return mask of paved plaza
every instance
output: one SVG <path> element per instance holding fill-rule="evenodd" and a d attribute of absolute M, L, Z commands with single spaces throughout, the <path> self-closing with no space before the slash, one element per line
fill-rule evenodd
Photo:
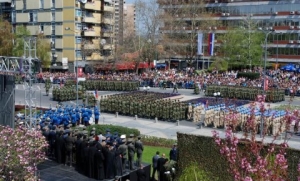
<path fill-rule="evenodd" d="M 118 115 L 118 117 L 114 114 L 102 113 L 98 124 L 109 124 L 129 127 L 138 129 L 143 135 L 154 136 L 163 138 L 167 138 L 176 140 L 176 133 L 179 132 L 198 135 L 207 136 L 212 136 L 213 128 L 206 128 L 199 129 L 195 123 L 187 121 L 180 121 L 179 124 L 173 122 L 159 121 L 155 122 L 155 120 L 151 119 L 137 118 L 137 120 L 133 117 Z M 58 102 L 52 100 L 52 95 L 46 96 L 45 90 L 43 84 L 35 84 L 34 87 L 36 99 L 37 106 L 49 108 L 50 104 L 53 108 Z M 193 94 L 193 90 L 189 89 L 179 89 L 179 93 L 182 95 L 176 97 L 183 101 L 197 98 L 205 96 L 204 94 L 196 95 Z M 23 105 L 24 103 L 25 91 L 23 85 L 17 85 L 15 90 L 16 94 L 15 103 Z M 300 139 L 298 136 L 294 136 L 289 141 L 289 146 L 300 150 Z M 98 96 L 120 93 L 122 92 L 106 91 L 98 91 Z M 151 88 L 150 92 L 151 91 L 159 92 L 164 93 L 171 93 L 172 89 L 163 90 L 158 88 Z M 287 96 L 286 101 L 279 103 L 271 104 L 271 107 L 277 106 L 281 104 L 289 104 L 289 99 Z M 300 101 L 298 97 L 290 104 L 295 105 L 299 105 Z M 76 101 L 70 101 L 62 103 L 69 105 L 76 105 Z M 220 131 L 220 135 L 224 137 L 224 131 L 220 129 L 215 129 Z M 276 141 L 277 144 L 283 141 L 280 136 Z M 272 141 L 272 137 L 267 137 L 266 140 L 268 142 Z M 82 104 L 81 100 L 79 100 L 79 104 Z M 239 135 L 240 137 L 243 135 Z"/>

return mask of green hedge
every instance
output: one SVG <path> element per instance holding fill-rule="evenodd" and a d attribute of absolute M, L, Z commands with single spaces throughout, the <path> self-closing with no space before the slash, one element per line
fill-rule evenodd
<path fill-rule="evenodd" d="M 237 78 L 244 77 L 252 80 L 257 79 L 261 76 L 260 75 L 259 73 L 249 72 L 240 72 L 237 74 Z"/>
<path fill-rule="evenodd" d="M 173 146 L 173 144 L 177 141 L 175 140 L 163 138 L 161 138 L 153 136 L 142 135 L 142 139 L 144 144 L 150 146 L 164 147 L 169 148 Z"/>
<path fill-rule="evenodd" d="M 111 134 L 114 134 L 114 132 L 118 132 L 119 134 L 119 136 L 125 133 L 128 138 L 130 134 L 134 134 L 136 136 L 140 135 L 140 131 L 138 129 L 130 128 L 125 127 L 121 126 L 101 124 L 102 125 L 92 125 L 87 127 L 88 134 L 89 133 L 91 132 L 92 128 L 96 128 L 96 134 L 99 134 L 101 132 L 104 136 L 106 133 L 106 129 L 110 129 Z"/>
<path fill-rule="evenodd" d="M 217 181 L 221 180 L 228 181 L 234 180 L 227 170 L 229 168 L 225 158 L 221 156 L 219 148 L 215 145 L 214 140 L 210 137 L 198 136 L 185 134 L 181 133 L 177 133 L 178 147 L 179 152 L 178 153 L 178 170 L 177 175 L 180 176 L 187 167 L 196 162 L 200 168 L 209 173 L 210 179 L 212 181 Z"/>
<path fill-rule="evenodd" d="M 178 171 L 177 173 L 179 177 L 187 167 L 194 163 L 197 163 L 199 167 L 209 173 L 210 179 L 211 181 L 228 180 L 234 180 L 232 175 L 228 171 L 229 166 L 226 160 L 220 153 L 220 149 L 216 145 L 212 137 L 199 136 L 180 133 L 177 133 L 178 145 L 179 154 L 178 157 Z M 297 170 L 300 157 L 300 150 L 291 149 L 287 149 L 287 154 L 286 154 L 288 162 L 288 176 L 291 181 L 297 180 L 299 173 Z M 244 147 L 244 144 L 241 143 L 239 146 L 240 148 Z"/>

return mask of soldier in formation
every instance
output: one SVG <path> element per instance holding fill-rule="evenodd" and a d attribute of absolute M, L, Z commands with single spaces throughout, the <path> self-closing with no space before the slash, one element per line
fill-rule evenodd
<path fill-rule="evenodd" d="M 220 92 L 220 96 L 226 98 L 233 98 L 247 100 L 254 101 L 256 100 L 258 95 L 262 95 L 266 92 L 266 102 L 279 102 L 284 101 L 284 97 L 285 93 L 283 89 L 270 88 L 264 92 L 261 88 L 252 87 L 236 86 L 229 86 L 209 85 L 211 86 L 207 86 L 205 94 L 207 96 L 213 97 L 215 92 Z"/>
<path fill-rule="evenodd" d="M 51 80 L 49 78 L 45 80 L 45 85 L 46 95 L 48 96 L 49 95 L 49 91 L 51 87 Z"/>
<path fill-rule="evenodd" d="M 102 96 L 100 103 L 101 111 L 110 113 L 114 113 L 118 112 L 120 114 L 124 115 L 135 116 L 152 119 L 157 118 L 161 120 L 170 121 L 185 120 L 186 116 L 187 104 L 179 101 L 178 99 L 171 99 L 167 97 L 175 95 L 171 94 L 165 94 L 150 92 L 147 95 L 142 92 L 138 91 L 134 92 L 114 95 Z"/>

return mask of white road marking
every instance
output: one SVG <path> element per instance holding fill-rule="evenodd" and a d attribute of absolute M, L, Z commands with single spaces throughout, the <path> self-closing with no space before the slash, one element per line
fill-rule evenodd
<path fill-rule="evenodd" d="M 25 85 L 21 85 L 23 86 L 23 89 L 25 89 Z"/>
<path fill-rule="evenodd" d="M 38 89 L 41 90 L 40 86 L 37 86 Z"/>
<path fill-rule="evenodd" d="M 16 85 L 16 89 L 18 89 L 18 85 Z"/>
<path fill-rule="evenodd" d="M 75 105 L 76 105 L 76 103 L 72 101 L 69 102 L 71 103 Z"/>

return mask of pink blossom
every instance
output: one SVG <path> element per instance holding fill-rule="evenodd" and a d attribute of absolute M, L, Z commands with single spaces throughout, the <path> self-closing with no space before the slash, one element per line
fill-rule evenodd
<path fill-rule="evenodd" d="M 247 176 L 248 177 L 245 177 L 244 181 L 252 181 L 252 178 Z"/>

